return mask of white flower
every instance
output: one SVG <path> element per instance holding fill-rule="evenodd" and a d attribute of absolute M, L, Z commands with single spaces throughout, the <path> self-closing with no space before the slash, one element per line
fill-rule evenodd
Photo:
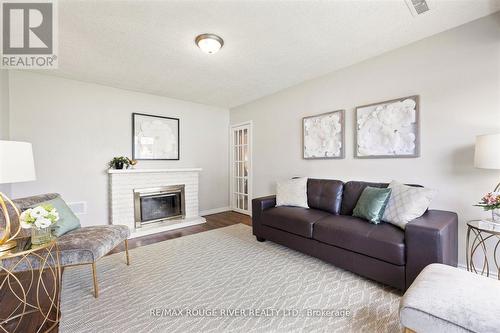
<path fill-rule="evenodd" d="M 28 209 L 22 212 L 20 216 L 20 220 L 24 222 L 28 217 L 31 213 L 32 211 L 31 207 L 30 209 Z"/>
<path fill-rule="evenodd" d="M 45 228 L 49 227 L 52 223 L 50 220 L 44 217 L 39 217 L 35 222 L 35 226 L 38 228 Z"/>
<path fill-rule="evenodd" d="M 32 217 L 36 219 L 40 217 L 44 217 L 48 215 L 48 213 L 43 207 L 39 206 L 38 206 L 34 208 L 33 207 L 31 214 Z"/>
<path fill-rule="evenodd" d="M 26 222 L 22 220 L 21 219 L 20 224 L 23 229 L 30 229 L 32 225 L 30 223 L 26 223 Z"/>
<path fill-rule="evenodd" d="M 53 208 L 49 213 L 52 217 L 53 215 L 54 221 L 58 221 L 59 219 L 59 214 L 55 208 Z"/>

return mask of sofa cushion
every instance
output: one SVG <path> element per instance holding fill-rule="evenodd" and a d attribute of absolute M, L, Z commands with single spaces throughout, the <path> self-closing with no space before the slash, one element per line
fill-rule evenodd
<path fill-rule="evenodd" d="M 307 192 L 308 206 L 311 208 L 322 210 L 330 213 L 336 215 L 340 214 L 340 209 L 342 200 L 343 186 L 343 182 L 338 180 L 309 179 L 307 185 Z"/>
<path fill-rule="evenodd" d="M 350 181 L 344 184 L 344 188 L 341 209 L 341 215 L 352 215 L 355 207 L 364 189 L 369 186 L 379 188 L 385 188 L 389 185 L 385 183 L 378 183 L 355 181 Z"/>
<path fill-rule="evenodd" d="M 123 225 L 101 225 L 97 226 L 83 227 L 67 233 L 57 239 L 58 244 L 61 256 L 61 262 L 62 266 L 90 263 L 94 262 L 108 253 L 114 248 L 130 236 L 130 232 L 128 227 Z"/>
<path fill-rule="evenodd" d="M 319 220 L 327 216 L 331 216 L 331 214 L 319 210 L 296 207 L 287 207 L 281 206 L 268 209 L 262 212 L 261 219 L 262 224 L 305 237 L 310 238 L 312 237 L 313 224 Z"/>
<path fill-rule="evenodd" d="M 323 218 L 314 224 L 313 235 L 313 239 L 332 245 L 363 254 L 397 265 L 404 265 L 406 261 L 405 254 L 405 250 L 404 231 L 397 227 L 388 223 L 372 224 L 355 217 L 338 215 L 340 216 L 331 216 Z"/>
<path fill-rule="evenodd" d="M 128 227 L 123 225 L 99 225 L 101 226 L 84 227 L 71 231 L 57 238 L 57 244 L 59 251 L 61 266 L 67 266 L 83 264 L 89 264 L 94 262 L 108 253 L 131 235 Z M 17 264 L 13 271 L 17 272 L 26 271 L 32 269 L 38 269 L 40 266 L 40 261 L 38 257 L 32 256 L 27 256 L 27 260 L 19 262 L 17 257 L 0 260 L 0 264 L 5 267 L 11 267 Z"/>
<path fill-rule="evenodd" d="M 400 302 L 400 319 L 402 325 L 417 332 L 439 333 L 444 332 L 464 333 L 477 332 L 499 332 L 499 328 L 500 284 L 497 280 L 493 279 L 447 265 L 437 264 L 431 264 L 423 269 L 411 286 L 406 292 Z"/>

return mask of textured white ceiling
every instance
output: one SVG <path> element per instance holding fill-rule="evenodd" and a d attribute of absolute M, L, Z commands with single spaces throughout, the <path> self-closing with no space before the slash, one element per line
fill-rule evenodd
<path fill-rule="evenodd" d="M 248 102 L 312 78 L 317 77 L 500 10 L 500 0 L 427 0 L 432 11 L 414 18 L 403 0 L 327 1 L 88 1 L 59 0 L 59 69 L 47 73 L 60 76 L 181 99 L 206 104 L 231 107 Z M 194 45 L 195 36 L 202 33 L 215 33 L 224 38 L 225 44 L 219 53 L 207 56 Z"/>

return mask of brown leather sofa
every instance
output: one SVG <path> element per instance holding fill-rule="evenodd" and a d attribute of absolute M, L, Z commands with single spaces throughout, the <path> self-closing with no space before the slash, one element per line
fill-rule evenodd
<path fill-rule="evenodd" d="M 276 207 L 276 200 L 275 196 L 252 199 L 253 233 L 259 241 L 269 240 L 321 259 L 347 270 L 405 291 L 424 267 L 432 263 L 441 263 L 457 267 L 458 246 L 457 241 L 458 218 L 456 213 L 438 210 L 429 210 L 422 216 L 408 223 L 405 230 L 388 223 L 373 224 L 352 216 L 353 210 L 365 186 L 380 187 L 388 187 L 387 183 L 373 183 L 354 181 L 344 183 L 338 180 L 308 179 L 307 192 L 309 209 L 296 207 L 282 206 Z"/>

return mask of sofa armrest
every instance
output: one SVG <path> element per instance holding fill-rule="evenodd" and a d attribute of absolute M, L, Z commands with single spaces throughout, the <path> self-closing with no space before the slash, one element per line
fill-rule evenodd
<path fill-rule="evenodd" d="M 261 213 L 267 209 L 271 208 L 276 206 L 276 196 L 274 195 L 264 197 L 252 199 L 252 220 L 253 234 L 259 237 L 259 229 L 261 225 L 260 219 Z"/>
<path fill-rule="evenodd" d="M 256 211 L 261 212 L 269 208 L 275 207 L 276 205 L 276 195 L 272 195 L 268 196 L 259 198 L 256 198 L 252 200 L 252 211 L 253 215 Z"/>
<path fill-rule="evenodd" d="M 406 288 L 408 288 L 423 268 L 432 263 L 441 263 L 456 267 L 458 259 L 458 217 L 456 213 L 452 212 L 436 210 L 428 210 L 424 215 L 408 223 L 405 230 L 406 256 Z"/>

